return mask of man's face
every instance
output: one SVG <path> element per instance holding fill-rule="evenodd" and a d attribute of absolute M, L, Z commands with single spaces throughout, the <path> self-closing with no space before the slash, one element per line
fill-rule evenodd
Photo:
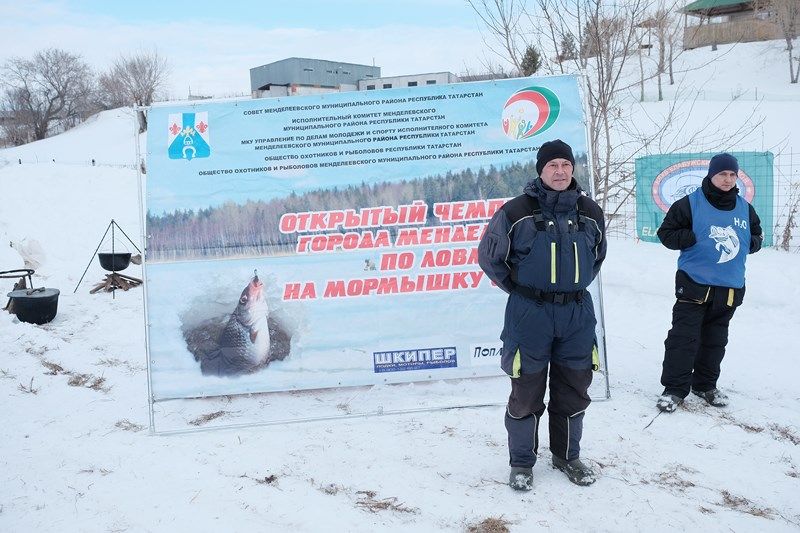
<path fill-rule="evenodd" d="M 573 172 L 573 165 L 569 160 L 561 158 L 556 158 L 546 163 L 540 176 L 544 184 L 553 190 L 560 191 L 566 190 L 572 182 Z"/>
<path fill-rule="evenodd" d="M 711 177 L 711 181 L 714 186 L 723 191 L 728 191 L 732 189 L 736 184 L 737 173 L 727 170 L 718 173 Z"/>

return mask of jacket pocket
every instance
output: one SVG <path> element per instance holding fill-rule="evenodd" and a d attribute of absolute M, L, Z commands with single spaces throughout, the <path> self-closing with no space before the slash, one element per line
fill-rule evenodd
<path fill-rule="evenodd" d="M 745 287 L 739 288 L 715 287 L 714 292 L 714 306 L 721 308 L 727 307 L 728 308 L 740 306 L 743 302 L 745 291 Z"/>
<path fill-rule="evenodd" d="M 503 347 L 503 351 L 501 357 L 501 368 L 510 378 L 519 378 L 521 371 L 521 355 L 518 344 L 513 342 L 506 342 Z"/>
<path fill-rule="evenodd" d="M 527 249 L 521 251 L 515 248 L 517 256 L 521 258 L 520 262 L 514 266 L 515 270 L 515 282 L 521 285 L 535 288 L 544 289 L 550 286 L 552 263 L 552 239 L 546 232 L 537 232 L 527 246 Z"/>
<path fill-rule="evenodd" d="M 683 270 L 677 270 L 675 280 L 675 294 L 676 298 L 697 303 L 704 303 L 708 301 L 711 291 L 711 286 L 700 284 L 691 279 Z"/>
<path fill-rule="evenodd" d="M 596 242 L 594 234 L 579 232 L 572 243 L 573 253 L 574 272 L 572 281 L 574 289 L 580 289 L 588 287 L 591 283 L 593 279 L 593 271 L 596 258 L 595 251 Z"/>

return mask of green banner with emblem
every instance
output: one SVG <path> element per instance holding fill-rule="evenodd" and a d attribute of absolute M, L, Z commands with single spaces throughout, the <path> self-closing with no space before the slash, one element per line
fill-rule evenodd
<path fill-rule="evenodd" d="M 637 159 L 635 164 L 636 190 L 637 235 L 643 240 L 651 242 L 659 242 L 656 233 L 672 203 L 699 188 L 708 170 L 708 165 L 713 153 L 684 153 L 647 156 Z M 773 242 L 773 169 L 774 157 L 771 152 L 731 152 L 738 160 L 740 168 L 737 183 L 739 194 L 753 206 L 760 218 L 764 236 L 764 246 L 771 246 Z"/>

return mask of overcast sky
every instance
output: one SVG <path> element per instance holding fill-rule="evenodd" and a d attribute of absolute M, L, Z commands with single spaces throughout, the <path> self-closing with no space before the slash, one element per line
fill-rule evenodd
<path fill-rule="evenodd" d="M 155 48 L 170 61 L 171 69 L 170 98 L 185 98 L 188 92 L 222 97 L 249 93 L 249 68 L 289 57 L 306 57 L 381 66 L 383 76 L 446 71 L 460 73 L 467 69 L 479 72 L 486 61 L 485 48 L 476 16 L 464 0 L 333 0 L 199 1 L 139 0 L 131 2 L 104 0 L 68 1 L 20 0 L 0 0 L 0 62 L 14 56 L 29 57 L 40 48 L 57 47 L 80 55 L 95 69 L 105 69 L 117 55 Z M 499 59 L 492 57 L 490 61 L 496 65 Z"/>

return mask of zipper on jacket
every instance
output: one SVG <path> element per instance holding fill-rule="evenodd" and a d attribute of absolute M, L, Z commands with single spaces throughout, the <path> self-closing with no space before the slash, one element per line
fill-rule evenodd
<path fill-rule="evenodd" d="M 577 284 L 579 283 L 579 261 L 578 256 L 577 245 L 572 236 L 573 242 L 574 262 L 575 272 L 574 283 Z M 568 230 L 570 235 L 574 234 L 574 231 L 576 226 L 571 219 L 567 219 L 568 226 Z"/>
<path fill-rule="evenodd" d="M 580 270 L 579 263 L 579 259 L 577 247 L 577 244 L 573 241 L 574 258 L 575 270 L 575 274 L 574 283 L 577 284 L 579 283 L 579 274 Z"/>
<path fill-rule="evenodd" d="M 555 241 L 552 241 L 550 246 L 551 258 L 551 278 L 550 280 L 551 284 L 555 284 L 557 281 L 557 276 L 556 272 L 557 264 L 556 260 L 557 254 L 557 246 Z M 548 225 L 551 230 L 554 226 L 553 221 L 548 221 Z"/>

